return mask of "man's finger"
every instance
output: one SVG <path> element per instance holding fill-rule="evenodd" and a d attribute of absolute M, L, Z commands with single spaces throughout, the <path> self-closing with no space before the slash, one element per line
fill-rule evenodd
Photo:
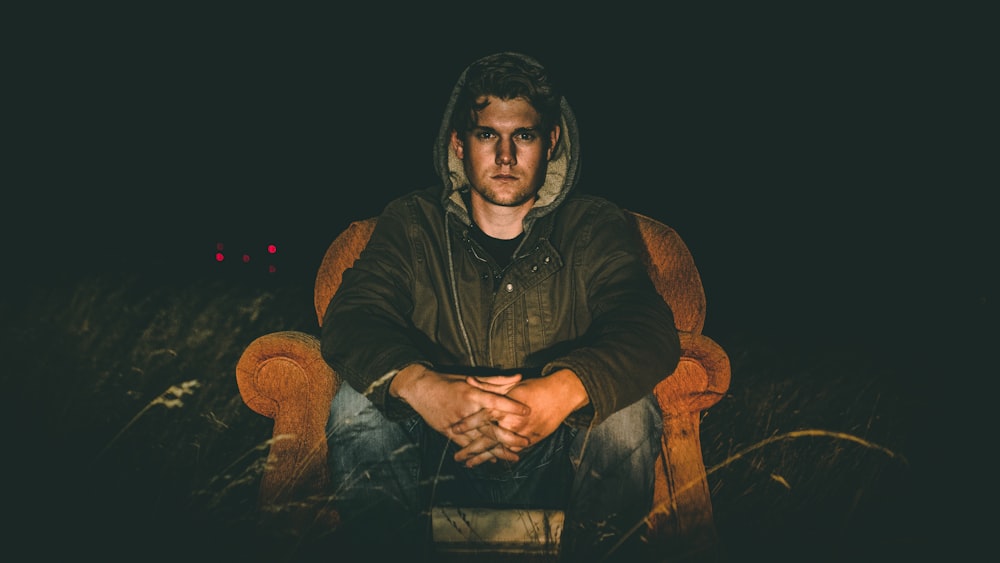
<path fill-rule="evenodd" d="M 518 462 L 520 457 L 499 445 L 493 448 L 467 458 L 464 462 L 466 466 L 471 468 L 486 462 L 494 462 L 499 459 L 510 462 Z"/>
<path fill-rule="evenodd" d="M 531 442 L 530 438 L 521 435 L 495 424 L 491 424 L 488 428 L 479 428 L 480 432 L 491 437 L 508 449 L 513 448 L 521 449 L 530 446 Z"/>
<path fill-rule="evenodd" d="M 465 433 L 481 427 L 490 425 L 492 421 L 492 417 L 490 411 L 483 409 L 466 417 L 452 425 L 451 430 L 457 433 Z"/>
<path fill-rule="evenodd" d="M 521 374 L 506 376 L 496 376 L 482 377 L 470 376 L 466 377 L 466 381 L 469 385 L 488 392 L 500 394 L 505 394 L 511 390 L 515 385 L 521 381 Z"/>
<path fill-rule="evenodd" d="M 480 437 L 470 441 L 467 445 L 463 447 L 454 455 L 454 459 L 459 462 L 463 462 L 468 460 L 492 449 L 497 445 L 497 442 L 491 438 L 484 436 Z"/>
<path fill-rule="evenodd" d="M 531 439 L 501 426 L 494 421 L 488 412 L 481 411 L 467 417 L 452 426 L 450 430 L 453 434 L 468 436 L 474 439 L 480 434 L 487 436 L 506 447 L 520 449 L 531 445 Z M 458 444 L 463 447 L 468 444 Z"/>
<path fill-rule="evenodd" d="M 502 445 L 490 439 L 484 437 L 480 439 L 474 440 L 467 446 L 458 451 L 454 456 L 455 461 L 463 462 L 470 467 L 494 458 L 512 462 L 519 462 L 519 456 Z"/>
<path fill-rule="evenodd" d="M 526 416 L 530 414 L 531 410 L 529 406 L 503 395 L 491 394 L 485 394 L 479 401 L 482 407 L 494 411 L 495 417 L 505 414 L 511 414 L 521 416 Z"/>

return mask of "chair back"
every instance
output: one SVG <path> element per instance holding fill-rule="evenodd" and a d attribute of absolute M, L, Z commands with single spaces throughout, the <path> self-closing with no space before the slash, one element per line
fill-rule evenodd
<path fill-rule="evenodd" d="M 642 242 L 643 258 L 655 287 L 672 309 L 677 329 L 699 335 L 703 329 L 706 313 L 706 300 L 700 276 L 692 256 L 684 242 L 674 230 L 661 222 L 644 215 L 629 211 L 627 214 Z M 344 272 L 353 265 L 370 238 L 376 222 L 375 217 L 353 222 L 331 243 L 326 252 L 316 277 L 314 301 L 318 322 L 321 326 L 329 302 L 339 287 Z"/>

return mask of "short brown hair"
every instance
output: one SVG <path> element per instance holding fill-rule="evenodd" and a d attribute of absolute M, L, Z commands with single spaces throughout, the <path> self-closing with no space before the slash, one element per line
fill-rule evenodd
<path fill-rule="evenodd" d="M 543 66 L 532 58 L 518 53 L 504 52 L 487 56 L 476 61 L 467 69 L 451 118 L 451 127 L 462 136 L 476 125 L 476 113 L 487 105 L 478 101 L 486 95 L 504 99 L 524 98 L 540 114 L 542 131 L 549 132 L 557 124 L 561 113 L 561 95 L 551 77 Z"/>

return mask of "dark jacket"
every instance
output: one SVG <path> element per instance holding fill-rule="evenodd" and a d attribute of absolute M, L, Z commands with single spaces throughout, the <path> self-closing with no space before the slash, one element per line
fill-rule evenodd
<path fill-rule="evenodd" d="M 525 235 L 508 267 L 502 269 L 472 237 L 473 226 L 463 195 L 467 185 L 462 166 L 448 146 L 450 117 L 463 72 L 447 106 L 433 155 L 442 184 L 402 196 L 386 205 L 367 246 L 354 266 L 347 271 L 324 317 L 321 339 L 323 357 L 343 379 L 394 419 L 414 412 L 388 395 L 388 383 L 397 370 L 411 363 L 422 363 L 446 373 L 522 373 L 525 377 L 544 376 L 564 367 L 575 371 L 586 389 L 592 404 L 571 417 L 570 422 L 582 425 L 601 420 L 650 392 L 656 383 L 673 371 L 679 359 L 679 343 L 670 309 L 652 285 L 639 253 L 639 241 L 621 209 L 603 198 L 572 193 L 580 167 L 579 134 L 571 107 L 562 100 L 562 135 L 537 201 L 524 220 Z"/>

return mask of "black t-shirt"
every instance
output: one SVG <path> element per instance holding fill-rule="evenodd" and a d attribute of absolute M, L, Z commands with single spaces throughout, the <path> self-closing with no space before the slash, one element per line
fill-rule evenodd
<path fill-rule="evenodd" d="M 523 232 L 516 237 L 508 240 L 495 238 L 490 236 L 485 233 L 473 222 L 472 236 L 490 255 L 498 265 L 502 271 L 509 265 L 512 260 L 514 252 L 524 236 Z"/>

